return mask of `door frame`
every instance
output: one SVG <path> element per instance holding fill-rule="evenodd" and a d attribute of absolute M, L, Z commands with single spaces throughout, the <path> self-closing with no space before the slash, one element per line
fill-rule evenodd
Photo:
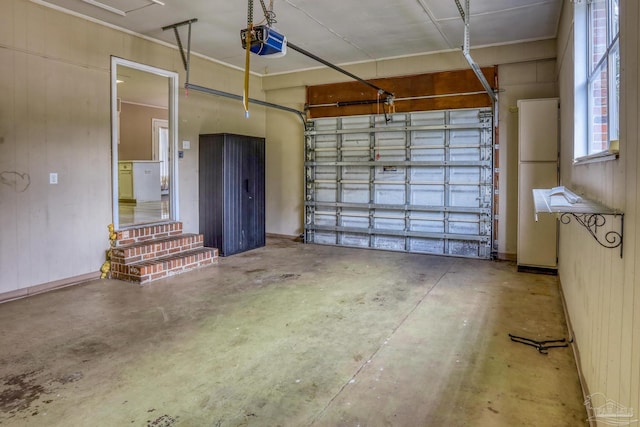
<path fill-rule="evenodd" d="M 118 98 L 117 77 L 118 65 L 146 72 L 168 78 L 169 89 L 168 94 L 169 157 L 169 170 L 170 190 L 169 194 L 170 204 L 169 221 L 179 221 L 179 209 L 178 202 L 179 196 L 178 173 L 178 95 L 179 77 L 178 73 L 158 68 L 117 57 L 111 56 L 111 129 L 112 151 L 112 205 L 113 225 L 116 230 L 120 229 L 119 224 L 118 170 L 118 154 L 119 132 L 120 127 L 118 109 Z"/>
<path fill-rule="evenodd" d="M 160 145 L 160 129 L 165 128 L 168 130 L 169 126 L 168 124 L 168 120 L 163 119 L 153 118 L 152 121 L 152 160 L 156 161 L 160 161 L 161 154 Z M 169 140 L 167 146 L 167 152 L 169 148 Z M 162 173 L 163 170 L 161 166 L 161 177 L 163 176 Z M 169 180 L 169 190 L 171 183 Z M 167 160 L 168 158 L 168 151 L 167 153 Z"/>

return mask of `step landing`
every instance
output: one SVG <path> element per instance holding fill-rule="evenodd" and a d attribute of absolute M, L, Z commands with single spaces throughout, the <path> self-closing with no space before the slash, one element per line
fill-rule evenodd
<path fill-rule="evenodd" d="M 111 251 L 111 265 L 110 272 L 111 278 L 143 284 L 213 264 L 217 262 L 218 254 L 218 249 L 203 246 L 203 236 L 199 234 L 183 233 L 182 223 L 178 222 L 139 227 L 116 231 L 116 239 L 115 244 Z"/>

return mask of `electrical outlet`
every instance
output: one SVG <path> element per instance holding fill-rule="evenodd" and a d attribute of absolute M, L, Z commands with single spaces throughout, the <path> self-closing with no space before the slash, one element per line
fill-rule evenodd
<path fill-rule="evenodd" d="M 49 183 L 52 184 L 58 184 L 58 174 L 56 173 L 50 173 L 49 176 Z"/>

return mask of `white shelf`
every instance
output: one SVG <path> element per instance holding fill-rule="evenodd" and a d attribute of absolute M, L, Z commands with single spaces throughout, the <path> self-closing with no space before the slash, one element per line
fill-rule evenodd
<path fill-rule="evenodd" d="M 595 201 L 589 200 L 577 195 L 569 190 L 565 188 L 563 194 L 560 186 L 553 189 L 532 189 L 533 193 L 535 213 L 575 213 L 592 214 L 615 215 L 623 214 L 619 211 L 608 207 Z M 572 203 L 571 199 L 575 200 L 575 196 L 579 200 Z"/>
<path fill-rule="evenodd" d="M 551 189 L 532 189 L 533 194 L 536 222 L 540 213 L 555 213 L 560 215 L 560 222 L 567 225 L 572 218 L 585 228 L 601 246 L 612 249 L 620 246 L 620 254 L 622 258 L 624 221 L 624 213 L 606 206 L 598 202 L 583 198 L 565 187 L 555 187 Z M 598 230 L 606 225 L 606 216 L 620 216 L 621 225 L 620 232 L 609 231 L 599 236 Z"/>

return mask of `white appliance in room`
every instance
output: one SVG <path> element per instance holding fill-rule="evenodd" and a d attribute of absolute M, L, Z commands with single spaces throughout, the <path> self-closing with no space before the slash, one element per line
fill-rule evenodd
<path fill-rule="evenodd" d="M 119 199 L 124 200 L 129 200 L 137 202 L 156 201 L 161 201 L 160 161 L 154 161 L 128 160 L 126 161 L 119 161 L 119 172 L 118 177 L 119 195 Z"/>
<path fill-rule="evenodd" d="M 532 189 L 540 189 L 557 187 L 559 178 L 559 98 L 518 100 L 519 124 L 518 205 L 517 262 L 519 270 L 526 269 L 557 270 L 557 247 L 558 225 L 556 215 L 539 215 L 536 222 Z"/>

